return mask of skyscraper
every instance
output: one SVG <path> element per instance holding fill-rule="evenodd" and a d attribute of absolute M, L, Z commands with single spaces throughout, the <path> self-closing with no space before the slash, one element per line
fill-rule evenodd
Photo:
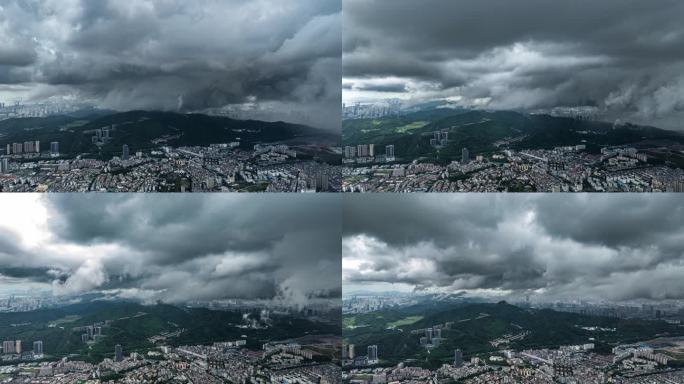
<path fill-rule="evenodd" d="M 385 147 L 386 155 L 386 160 L 389 161 L 394 161 L 395 157 L 394 148 L 395 150 L 394 145 L 388 145 Z"/>
<path fill-rule="evenodd" d="M 346 146 L 345 149 L 345 158 L 350 159 L 355 157 L 356 155 L 356 147 L 350 146 Z"/>
<path fill-rule="evenodd" d="M 25 141 L 23 145 L 23 152 L 26 153 L 39 153 L 40 151 L 40 142 L 38 141 Z"/>
<path fill-rule="evenodd" d="M 457 368 L 462 366 L 463 364 L 463 355 L 461 350 L 460 349 L 456 349 L 454 353 L 454 366 L 457 367 Z"/>
<path fill-rule="evenodd" d="M 9 159 L 7 158 L 2 158 L 0 165 L 0 173 L 8 173 L 9 171 Z"/>
<path fill-rule="evenodd" d="M 441 328 L 435 328 L 433 331 L 434 337 L 432 338 L 441 338 Z"/>
<path fill-rule="evenodd" d="M 464 164 L 468 164 L 470 161 L 470 154 L 468 149 L 464 147 L 462 150 L 462 159 L 461 163 Z"/>
<path fill-rule="evenodd" d="M 22 341 L 20 340 L 16 340 L 15 345 L 15 353 L 20 354 L 22 353 Z"/>
<path fill-rule="evenodd" d="M 115 347 L 115 361 L 119 362 L 123 360 L 123 350 L 121 345 L 120 344 L 116 344 Z"/>
<path fill-rule="evenodd" d="M 369 144 L 368 147 L 368 156 L 370 157 L 374 157 L 374 144 Z"/>
<path fill-rule="evenodd" d="M 34 355 L 43 355 L 43 342 L 41 341 L 34 341 L 33 346 L 33 351 Z"/>
<path fill-rule="evenodd" d="M 15 341 L 11 340 L 7 340 L 9 341 L 3 341 L 3 353 L 6 354 L 14 354 L 15 352 Z"/>
<path fill-rule="evenodd" d="M 129 158 L 129 148 L 127 144 L 124 144 L 122 148 L 122 160 L 128 160 Z"/>
<path fill-rule="evenodd" d="M 371 345 L 369 346 L 368 347 L 368 363 L 371 364 L 376 364 L 378 361 L 377 345 Z"/>
<path fill-rule="evenodd" d="M 355 345 L 353 344 L 349 344 L 349 355 L 348 353 L 349 359 L 354 359 L 355 357 Z"/>
<path fill-rule="evenodd" d="M 357 145 L 357 156 L 360 157 L 368 157 L 369 155 L 369 146 L 366 144 L 361 144 Z"/>
<path fill-rule="evenodd" d="M 51 142 L 50 145 L 50 150 L 51 154 L 56 155 L 60 154 L 59 153 L 59 142 Z"/>

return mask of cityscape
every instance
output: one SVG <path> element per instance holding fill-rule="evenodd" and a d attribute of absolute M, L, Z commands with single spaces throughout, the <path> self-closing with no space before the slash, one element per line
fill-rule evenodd
<path fill-rule="evenodd" d="M 0 207 L 9 214 L 24 212 L 31 220 L 0 224 L 0 242 L 15 241 L 14 247 L 2 250 L 0 274 L 0 378 L 3 383 L 114 383 L 147 382 L 200 383 L 272 383 L 295 382 L 325 384 L 341 382 L 339 227 L 329 217 L 341 214 L 339 204 L 327 194 L 305 199 L 297 195 L 269 195 L 254 202 L 232 194 L 176 195 L 90 195 L 83 197 L 70 194 L 53 195 L 15 194 L 0 200 Z M 312 247 L 304 250 L 300 245 L 305 238 Z M 260 218 L 271 217 L 267 224 Z"/>
<path fill-rule="evenodd" d="M 0 190 L 7 192 L 298 192 L 338 192 L 341 181 L 341 167 L 316 160 L 297 160 L 297 150 L 284 144 L 265 145 L 257 144 L 248 150 L 240 149 L 240 142 L 235 142 L 196 146 L 178 147 L 162 146 L 146 151 L 132 153 L 128 144 L 123 144 L 119 154 L 107 160 L 78 155 L 74 158 L 66 158 L 59 153 L 60 141 L 49 142 L 49 149 L 41 150 L 41 141 L 6 144 L 5 155 L 0 160 Z M 97 131 L 104 141 L 109 139 L 109 128 Z M 100 137 L 92 136 L 96 141 Z"/>
<path fill-rule="evenodd" d="M 351 164 L 343 168 L 342 191 L 347 192 L 572 192 L 684 192 L 684 169 L 649 163 L 647 152 L 628 146 L 602 147 L 599 154 L 587 153 L 585 144 L 544 149 L 517 150 L 500 146 L 502 151 L 492 154 L 471 156 L 469 149 L 463 146 L 461 160 L 444 165 L 414 160 L 408 163 L 397 161 L 394 144 L 385 145 L 383 154 L 375 155 L 375 144 L 361 144 L 356 147 L 345 146 L 345 163 Z M 449 137 L 447 133 L 436 132 L 435 136 Z M 441 139 L 445 146 L 448 139 Z"/>
<path fill-rule="evenodd" d="M 0 384 L 684 384 L 684 0 L 0 0 Z"/>
<path fill-rule="evenodd" d="M 343 382 L 404 382 L 451 381 L 470 383 L 556 383 L 560 382 L 581 383 L 681 383 L 684 377 L 680 361 L 675 356 L 680 356 L 684 343 L 681 321 L 684 312 L 679 305 L 671 316 L 678 320 L 667 320 L 673 325 L 670 330 L 674 336 L 656 336 L 652 339 L 615 345 L 609 349 L 598 343 L 606 333 L 617 333 L 619 329 L 593 326 L 581 327 L 589 336 L 583 344 L 559 345 L 555 347 L 534 348 L 518 346 L 535 333 L 535 329 L 520 329 L 488 341 L 491 352 L 473 353 L 469 356 L 457 347 L 450 356 L 446 356 L 447 351 L 439 345 L 451 342 L 449 338 L 468 322 L 487 322 L 492 315 L 484 312 L 473 318 L 461 319 L 433 325 L 428 328 L 410 330 L 412 337 L 420 339 L 420 346 L 429 354 L 441 355 L 440 366 L 429 367 L 425 365 L 440 365 L 426 359 L 385 357 L 378 345 L 370 345 L 360 353 L 355 344 L 344 344 L 342 353 Z M 404 327 L 397 329 L 405 333 L 413 321 L 421 321 L 418 316 L 409 316 L 402 322 Z M 654 316 L 643 326 L 665 321 Z M 442 302 L 440 310 L 447 310 L 451 305 Z M 597 322 L 605 323 L 605 318 L 595 317 Z M 353 317 L 345 316 L 348 322 Z M 583 305 L 575 305 L 579 310 Z M 378 312 L 365 312 L 370 315 Z M 531 311 L 533 307 L 524 307 Z M 633 319 L 624 321 L 637 322 Z"/>
<path fill-rule="evenodd" d="M 682 10 L 680 4 L 668 2 L 645 8 L 634 2 L 604 1 L 600 7 L 586 0 L 557 7 L 529 0 L 513 3 L 494 1 L 475 4 L 464 1 L 429 0 L 417 6 L 408 1 L 367 3 L 362 0 L 348 0 L 344 10 L 342 98 L 342 192 L 684 192 L 684 134 L 682 100 L 684 57 L 672 54 L 682 42 L 682 28 L 668 15 Z M 649 38 L 635 25 L 648 26 Z"/>
<path fill-rule="evenodd" d="M 4 42 L 0 63 L 0 192 L 339 192 L 341 183 L 340 117 L 341 109 L 341 4 L 340 0 L 300 1 L 283 8 L 274 0 L 254 4 L 234 2 L 202 2 L 190 4 L 177 0 L 159 3 L 135 0 L 126 6 L 110 0 L 98 4 L 77 0 L 68 6 L 44 1 L 29 4 L 21 0 L 7 0 L 0 8 L 0 33 Z M 257 21 L 242 15 L 261 14 Z"/>
<path fill-rule="evenodd" d="M 580 195 L 523 194 L 423 195 L 349 195 L 346 204 L 343 233 L 342 368 L 343 383 L 402 383 L 431 382 L 494 383 L 684 383 L 684 287 L 681 282 L 682 251 L 678 239 L 684 223 L 679 214 L 684 207 L 677 195 L 598 195 L 589 200 Z M 391 229 L 382 223 L 393 222 Z"/>

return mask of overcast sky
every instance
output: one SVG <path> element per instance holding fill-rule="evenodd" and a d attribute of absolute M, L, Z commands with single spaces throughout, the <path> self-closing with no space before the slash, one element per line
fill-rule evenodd
<path fill-rule="evenodd" d="M 570 1 L 510 0 L 344 0 L 343 41 L 344 102 L 373 101 L 395 97 L 414 102 L 448 98 L 456 104 L 471 107 L 532 110 L 587 105 L 596 105 L 605 117 L 652 124 L 669 128 L 684 129 L 681 123 L 684 113 L 684 2 L 677 0 L 644 1 L 640 0 L 576 0 Z"/>
<path fill-rule="evenodd" d="M 194 1 L 174 0 L 0 0 L 0 102 L 20 98 L 26 102 L 67 99 L 92 103 L 100 107 L 118 110 L 147 109 L 202 111 L 208 108 L 225 108 L 244 111 L 243 116 L 275 120 L 302 122 L 327 128 L 338 128 L 340 112 L 341 42 L 341 0 L 198 0 Z"/>
<path fill-rule="evenodd" d="M 345 293 L 363 290 L 380 291 L 384 290 L 448 292 L 466 292 L 473 295 L 514 296 L 525 294 L 548 299 L 641 300 L 684 299 L 684 197 L 674 194 L 667 195 L 505 194 L 467 194 L 463 195 L 383 195 L 345 196 L 343 235 L 343 283 Z"/>
<path fill-rule="evenodd" d="M 95 292 L 149 302 L 161 301 L 173 303 L 230 298 L 276 300 L 295 305 L 305 305 L 310 299 L 339 297 L 341 285 L 340 246 L 340 201 L 335 195 L 307 196 L 285 195 L 275 196 L 197 195 L 190 196 L 133 194 L 123 195 L 60 195 L 40 196 L 21 194 L 2 196 L 0 207 L 4 219 L 0 224 L 0 293 L 37 288 L 47 290 L 60 297 Z"/>

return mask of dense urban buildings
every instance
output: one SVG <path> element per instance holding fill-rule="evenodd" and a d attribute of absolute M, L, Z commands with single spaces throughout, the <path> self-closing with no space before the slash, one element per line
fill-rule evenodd
<path fill-rule="evenodd" d="M 520 150 L 506 149 L 486 156 L 478 155 L 472 160 L 468 148 L 462 148 L 462 159 L 445 165 L 422 161 L 403 163 L 395 159 L 346 156 L 347 164 L 342 171 L 342 190 L 346 192 L 684 192 L 684 170 L 650 163 L 648 154 L 633 147 L 626 146 L 604 147 L 599 155 L 584 152 L 584 145 L 579 144 L 575 146 L 559 147 L 549 150 Z"/>
<path fill-rule="evenodd" d="M 41 151 L 39 141 L 7 144 L 6 154 L 0 160 L 0 189 L 5 192 L 224 192 L 236 191 L 257 192 L 335 192 L 340 190 L 341 167 L 314 160 L 297 160 L 297 150 L 285 145 L 256 145 L 250 150 L 239 149 L 239 142 L 216 144 L 205 147 L 177 147 L 161 146 L 155 149 L 131 153 L 128 145 L 123 145 L 119 155 L 107 160 L 79 156 L 75 158 L 66 158 L 59 153 L 59 142 L 51 142 L 48 150 Z"/>

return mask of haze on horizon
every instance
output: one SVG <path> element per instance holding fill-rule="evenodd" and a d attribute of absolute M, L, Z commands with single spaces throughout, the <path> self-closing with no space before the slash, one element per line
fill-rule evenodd
<path fill-rule="evenodd" d="M 601 119 L 625 121 L 684 131 L 684 25 L 681 21 L 684 10 L 684 2 L 673 0 L 646 2 L 635 0 L 608 0 L 597 2 L 588 0 L 553 2 L 538 0 L 509 1 L 503 0 L 468 1 L 427 0 L 418 2 L 410 0 L 345 0 L 343 17 L 343 102 L 348 103 L 362 102 L 371 103 L 397 98 L 409 106 L 438 99 L 459 107 L 540 112 L 589 106 Z"/>
<path fill-rule="evenodd" d="M 346 195 L 343 213 L 343 291 L 387 292 L 448 293 L 501 299 L 530 297 L 549 300 L 585 300 L 614 302 L 684 300 L 684 200 L 675 194 L 657 195 L 518 194 L 398 195 Z"/>
<path fill-rule="evenodd" d="M 145 303 L 161 302 L 175 304 L 236 299 L 298 307 L 321 303 L 335 304 L 341 297 L 340 224 L 335 218 L 341 215 L 341 205 L 334 196 L 309 196 L 305 198 L 293 195 L 249 197 L 228 194 L 216 195 L 176 195 L 154 196 L 148 194 L 48 195 L 15 194 L 5 196 L 0 202 L 0 209 L 6 218 L 0 225 L 0 293 L 34 290 L 47 291 L 58 297 L 69 298 L 88 293 L 100 294 L 113 299 L 129 299 Z"/>
<path fill-rule="evenodd" d="M 339 130 L 341 90 L 341 0 L 307 0 L 292 2 L 269 0 L 201 0 L 190 2 L 179 0 L 102 0 L 0 0 L 0 102 L 11 103 L 16 99 L 27 103 L 66 102 L 119 111 L 138 110 L 156 110 L 205 113 L 226 112 L 243 118 L 300 123 L 332 130 Z"/>

